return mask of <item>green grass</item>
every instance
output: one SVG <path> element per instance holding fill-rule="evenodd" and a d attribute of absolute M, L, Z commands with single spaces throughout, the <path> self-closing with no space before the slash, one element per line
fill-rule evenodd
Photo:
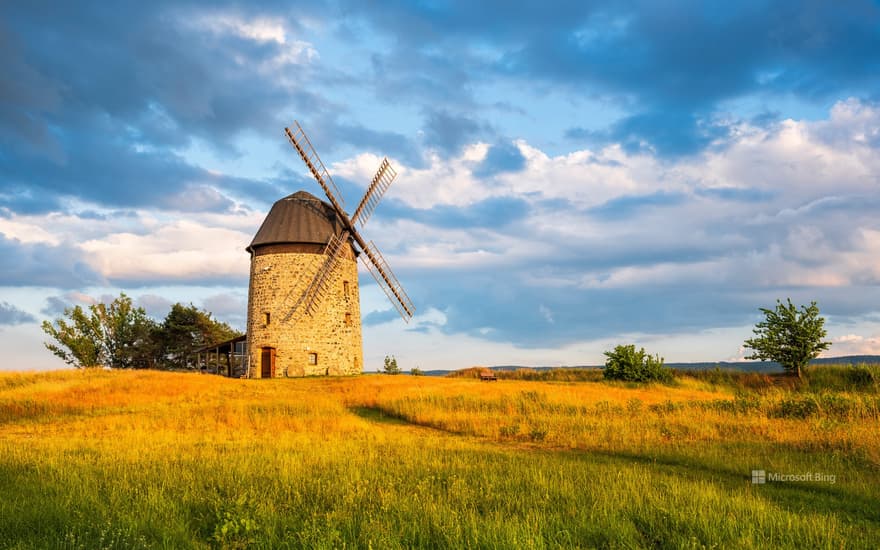
<path fill-rule="evenodd" d="M 15 378 L 15 383 L 0 382 L 0 502 L 0 548 L 587 548 L 870 548 L 880 539 L 880 467 L 878 463 L 878 400 L 870 393 L 773 390 L 749 393 L 707 389 L 705 380 L 684 380 L 676 387 L 635 388 L 598 382 L 480 381 L 403 377 L 254 381 L 195 375 L 99 372 Z M 822 472 L 836 475 L 835 484 L 808 482 L 751 484 L 751 469 L 790 473 Z M 804 415 L 779 413 L 784 402 L 814 398 L 817 408 Z"/>

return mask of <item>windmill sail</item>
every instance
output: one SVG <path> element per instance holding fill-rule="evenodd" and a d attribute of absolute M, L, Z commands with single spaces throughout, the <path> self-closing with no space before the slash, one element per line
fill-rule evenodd
<path fill-rule="evenodd" d="M 326 285 L 339 257 L 343 244 L 348 243 L 349 236 L 364 253 L 361 258 L 366 267 L 406 322 L 413 316 L 415 310 L 414 306 L 385 260 L 372 242 L 366 243 L 353 224 L 358 221 L 363 225 L 375 209 L 379 201 L 396 177 L 396 172 L 385 157 L 362 199 L 351 218 L 345 212 L 339 191 L 299 123 L 295 121 L 295 129 L 285 128 L 287 137 L 324 191 L 345 229 L 338 243 L 334 234 L 324 251 L 326 259 L 308 287 L 286 318 L 292 317 L 302 306 L 310 315 L 317 306 L 326 291 Z"/>
<path fill-rule="evenodd" d="M 330 277 L 343 251 L 350 235 L 345 230 L 341 236 L 332 235 L 323 252 L 324 260 L 309 285 L 289 311 L 284 318 L 285 323 L 295 317 L 301 312 L 311 315 L 326 293 Z"/>
<path fill-rule="evenodd" d="M 362 228 L 375 209 L 382 197 L 396 177 L 396 172 L 389 162 L 387 158 L 384 158 L 378 170 L 360 203 L 356 209 L 352 217 L 352 223 L 360 223 Z"/>
<path fill-rule="evenodd" d="M 325 193 L 337 211 L 344 211 L 344 202 L 339 191 L 304 131 L 297 121 L 295 123 L 296 128 L 292 131 L 288 128 L 284 128 L 288 138 L 314 177 L 322 187 Z"/>
<path fill-rule="evenodd" d="M 362 248 L 369 261 L 362 260 L 365 266 L 398 311 L 403 319 L 408 322 L 413 315 L 415 310 L 413 303 L 405 292 L 385 260 L 372 241 Z"/>
<path fill-rule="evenodd" d="M 332 273 L 348 242 L 349 234 L 345 230 L 340 237 L 332 236 L 325 250 L 326 257 L 324 262 L 313 280 L 311 287 L 311 295 L 305 306 L 305 312 L 311 315 L 326 293 L 331 273 Z"/>

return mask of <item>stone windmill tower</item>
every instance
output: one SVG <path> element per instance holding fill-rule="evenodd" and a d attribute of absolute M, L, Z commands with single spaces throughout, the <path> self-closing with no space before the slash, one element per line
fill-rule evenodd
<path fill-rule="evenodd" d="M 363 239 L 354 224 L 363 226 L 397 175 L 385 158 L 351 217 L 346 214 L 340 193 L 298 122 L 293 130 L 285 127 L 287 137 L 323 190 L 329 202 L 323 201 L 303 190 L 276 201 L 247 250 L 251 256 L 247 327 L 248 377 L 264 378 L 294 376 L 356 374 L 362 372 L 363 360 L 357 264 L 356 258 L 361 260 L 405 320 L 414 314 L 414 306 L 374 244 Z"/>

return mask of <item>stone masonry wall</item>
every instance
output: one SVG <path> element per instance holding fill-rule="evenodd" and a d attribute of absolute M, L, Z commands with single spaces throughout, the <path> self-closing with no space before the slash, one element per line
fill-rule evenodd
<path fill-rule="evenodd" d="M 295 316 L 287 321 L 283 320 L 307 287 L 326 258 L 323 254 L 299 253 L 287 253 L 252 255 L 248 306 L 247 339 L 251 378 L 261 378 L 261 360 L 264 347 L 275 348 L 275 377 L 293 377 L 319 375 L 346 375 L 362 373 L 363 359 L 357 266 L 355 257 L 350 247 L 346 247 L 346 254 L 340 258 L 328 282 L 327 292 L 312 317 L 304 312 L 304 304 L 300 305 Z"/>

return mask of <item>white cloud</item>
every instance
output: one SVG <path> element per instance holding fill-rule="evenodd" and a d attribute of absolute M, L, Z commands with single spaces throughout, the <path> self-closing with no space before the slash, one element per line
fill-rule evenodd
<path fill-rule="evenodd" d="M 190 221 L 179 221 L 160 226 L 149 234 L 114 233 L 82 243 L 81 248 L 88 253 L 86 261 L 101 274 L 110 279 L 135 281 L 189 279 L 195 280 L 228 277 L 246 277 L 248 272 L 248 257 L 244 250 L 253 235 L 220 227 L 209 227 Z"/>
<path fill-rule="evenodd" d="M 580 277 L 567 277 L 573 286 L 615 288 L 648 284 L 734 283 L 746 287 L 835 287 L 880 280 L 880 224 L 870 209 L 858 209 L 866 197 L 876 196 L 880 158 L 866 145 L 849 146 L 853 141 L 824 139 L 832 128 L 837 135 L 875 135 L 878 111 L 851 100 L 836 104 L 827 121 L 807 122 L 788 120 L 770 131 L 741 124 L 731 145 L 690 159 L 668 162 L 643 154 L 631 155 L 614 145 L 598 151 L 583 150 L 553 157 L 521 140 L 516 143 L 526 160 L 525 170 L 485 181 L 473 176 L 474 163 L 486 155 L 486 144 L 473 144 L 452 160 L 431 159 L 426 169 L 401 168 L 395 196 L 413 207 L 425 209 L 441 205 L 465 208 L 491 197 L 514 197 L 528 200 L 532 211 L 514 226 L 480 229 L 441 228 L 416 221 L 402 221 L 382 227 L 383 240 L 406 250 L 402 265 L 429 267 L 508 264 L 523 266 L 527 260 L 552 266 L 554 256 L 572 254 L 574 248 L 594 257 L 626 251 L 630 262 L 594 268 L 584 260 Z M 340 174 L 361 181 L 368 180 L 380 159 L 368 154 L 333 165 Z M 632 200 L 659 195 L 681 199 L 655 206 L 648 201 L 639 211 L 614 213 L 615 200 Z M 591 214 L 589 208 L 609 204 L 613 211 L 600 217 Z M 571 206 L 555 204 L 544 212 L 540 200 L 565 199 Z M 682 257 L 663 258 L 663 250 L 683 250 Z M 644 263 L 637 260 L 645 253 L 658 255 L 657 261 Z M 704 189 L 722 189 L 718 195 L 704 195 Z"/>
<path fill-rule="evenodd" d="M 880 354 L 880 333 L 876 333 L 871 336 L 865 336 L 850 334 L 832 339 L 833 344 L 828 352 L 823 353 L 823 356 L 865 355 Z"/>
<path fill-rule="evenodd" d="M 193 18 L 188 25 L 216 35 L 231 35 L 260 44 L 271 44 L 275 46 L 275 53 L 270 58 L 256 60 L 262 71 L 276 70 L 288 65 L 308 65 L 319 59 L 319 54 L 311 43 L 293 37 L 288 25 L 284 19 L 275 17 L 258 17 L 248 18 L 229 13 L 216 13 L 212 14 L 203 14 Z M 243 52 L 237 52 L 233 57 L 239 65 L 251 64 L 255 61 Z"/>
<path fill-rule="evenodd" d="M 25 217 L 13 216 L 9 218 L 0 218 L 0 234 L 11 240 L 16 240 L 22 243 L 28 244 L 33 243 L 43 243 L 55 246 L 59 245 L 61 241 L 59 237 L 46 229 L 33 217 Z"/>
<path fill-rule="evenodd" d="M 137 281 L 166 281 L 247 277 L 249 260 L 246 249 L 266 213 L 246 210 L 237 207 L 232 213 L 195 212 L 186 214 L 186 219 L 179 219 L 180 214 L 149 210 L 122 213 L 101 209 L 93 209 L 95 216 L 85 217 L 56 213 L 0 218 L 0 233 L 27 243 L 64 246 L 104 278 Z M 186 198 L 192 205 L 201 200 L 211 202 L 217 200 L 213 189 L 195 189 Z M 79 302 L 66 294 L 67 301 Z"/>
<path fill-rule="evenodd" d="M 232 34 L 261 43 L 272 42 L 283 44 L 287 41 L 285 24 L 282 19 L 262 17 L 254 18 L 249 20 L 229 14 L 213 14 L 204 16 L 198 21 L 201 25 L 214 32 Z"/>

